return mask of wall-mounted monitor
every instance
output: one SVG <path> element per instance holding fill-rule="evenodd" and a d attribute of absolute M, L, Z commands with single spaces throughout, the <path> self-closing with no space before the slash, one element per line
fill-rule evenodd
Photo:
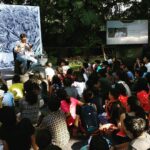
<path fill-rule="evenodd" d="M 110 20 L 112 21 L 107 21 L 107 32 L 106 36 L 107 40 L 107 45 L 113 45 L 130 44 L 147 44 L 148 42 L 148 20 L 134 20 L 118 21 Z"/>

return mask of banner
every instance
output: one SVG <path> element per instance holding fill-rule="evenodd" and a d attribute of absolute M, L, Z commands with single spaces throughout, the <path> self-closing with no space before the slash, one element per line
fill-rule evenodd
<path fill-rule="evenodd" d="M 109 45 L 113 45 L 136 44 L 148 44 L 148 20 L 115 20 L 109 20 L 111 21 L 107 21 L 107 44 Z"/>
<path fill-rule="evenodd" d="M 42 53 L 42 45 L 41 32 L 40 15 L 40 11 L 38 6 L 32 6 L 12 5 L 0 5 L 0 69 L 12 68 L 14 67 L 13 52 L 12 54 L 13 48 L 14 48 L 17 41 L 19 41 L 21 32 L 22 33 L 24 33 L 27 35 L 28 43 L 29 43 L 33 44 L 33 48 L 32 48 L 36 56 L 37 55 L 41 55 Z"/>

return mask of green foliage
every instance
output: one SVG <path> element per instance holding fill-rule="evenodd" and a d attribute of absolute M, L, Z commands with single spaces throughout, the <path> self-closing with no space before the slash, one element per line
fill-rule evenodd
<path fill-rule="evenodd" d="M 81 55 L 82 51 L 81 48 L 77 48 L 79 47 L 75 48 L 74 49 L 74 54 L 77 55 Z"/>
<path fill-rule="evenodd" d="M 98 23 L 98 15 L 96 15 L 96 13 L 92 10 L 83 10 L 80 16 L 79 16 L 81 21 L 83 25 L 87 26 L 91 26 L 90 25 Z"/>
<path fill-rule="evenodd" d="M 57 47 L 68 46 L 83 46 L 89 48 L 93 47 L 97 45 L 105 44 L 105 38 L 100 36 L 101 32 L 105 30 L 106 22 L 107 20 L 112 19 L 118 20 L 123 19 L 150 19 L 150 0 L 143 0 L 140 3 L 135 1 L 128 0 L 2 0 L 0 1 L 9 4 L 22 4 L 26 1 L 26 4 L 31 5 L 36 5 L 40 6 L 41 13 L 41 17 L 42 33 L 44 46 L 53 46 Z M 120 9 L 122 5 L 129 7 L 124 11 Z M 80 50 L 76 50 L 78 54 Z"/>
<path fill-rule="evenodd" d="M 57 61 L 57 58 L 51 55 L 52 56 L 48 56 L 48 61 L 50 62 L 54 65 L 56 65 Z"/>

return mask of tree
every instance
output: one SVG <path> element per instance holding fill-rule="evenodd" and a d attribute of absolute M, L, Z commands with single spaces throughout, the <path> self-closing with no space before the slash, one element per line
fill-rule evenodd
<path fill-rule="evenodd" d="M 40 5 L 41 14 L 41 18 L 42 32 L 44 46 L 55 46 L 53 47 L 59 46 L 63 47 L 64 46 L 84 46 L 89 48 L 97 46 L 97 43 L 101 44 L 105 44 L 105 38 L 101 33 L 106 30 L 106 21 L 112 19 L 118 20 L 122 19 L 149 19 L 150 15 L 149 16 L 150 6 L 150 0 L 142 0 L 140 3 L 136 0 L 97 0 L 2 0 L 0 1 L 9 4 Z"/>

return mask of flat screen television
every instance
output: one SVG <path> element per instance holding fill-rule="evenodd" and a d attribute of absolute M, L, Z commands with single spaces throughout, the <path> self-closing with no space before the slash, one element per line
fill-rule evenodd
<path fill-rule="evenodd" d="M 112 21 L 107 21 L 107 31 L 106 33 L 107 45 L 113 45 L 130 44 L 147 44 L 148 42 L 148 20 L 129 20 L 119 21 L 110 20 Z"/>

